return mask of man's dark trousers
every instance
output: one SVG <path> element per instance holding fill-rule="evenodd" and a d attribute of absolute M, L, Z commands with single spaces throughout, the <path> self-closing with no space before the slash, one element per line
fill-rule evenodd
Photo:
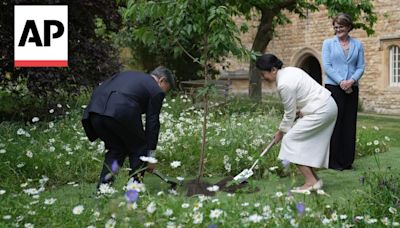
<path fill-rule="evenodd" d="M 111 172 L 112 165 L 114 161 L 117 161 L 120 168 L 123 165 L 125 158 L 128 157 L 131 170 L 129 171 L 130 176 L 134 175 L 135 171 L 144 166 L 144 162 L 140 160 L 140 156 L 147 156 L 147 145 L 145 141 L 134 135 L 144 134 L 136 131 L 143 131 L 143 129 L 135 129 L 124 126 L 111 117 L 100 115 L 95 113 L 91 113 L 89 118 L 95 132 L 104 143 L 107 150 L 105 156 L 104 163 L 100 177 L 99 184 L 113 182 L 114 179 Z M 139 178 L 136 174 L 134 177 Z"/>

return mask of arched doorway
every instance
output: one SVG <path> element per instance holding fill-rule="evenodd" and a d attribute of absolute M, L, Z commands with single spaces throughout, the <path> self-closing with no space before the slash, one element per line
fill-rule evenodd
<path fill-rule="evenodd" d="M 301 61 L 298 67 L 302 69 L 308 73 L 312 78 L 320 84 L 322 84 L 322 72 L 321 67 L 318 60 L 314 57 L 314 56 L 310 55 L 306 57 L 305 57 L 302 62 Z"/>
<path fill-rule="evenodd" d="M 298 67 L 302 69 L 308 73 L 312 78 L 320 84 L 322 85 L 322 68 L 320 62 L 320 60 L 315 56 L 320 56 L 320 52 L 319 54 L 315 49 L 309 47 L 305 47 L 294 55 L 291 60 L 294 66 Z"/>

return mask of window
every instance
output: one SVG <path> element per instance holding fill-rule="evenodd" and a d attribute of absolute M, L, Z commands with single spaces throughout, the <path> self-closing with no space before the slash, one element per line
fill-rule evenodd
<path fill-rule="evenodd" d="M 400 56 L 399 47 L 397 46 L 391 46 L 389 50 L 389 59 L 390 57 L 389 68 L 390 86 L 400 87 Z"/>

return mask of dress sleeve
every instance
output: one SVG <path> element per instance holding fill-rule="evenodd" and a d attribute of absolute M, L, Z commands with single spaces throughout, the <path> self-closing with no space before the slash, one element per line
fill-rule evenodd
<path fill-rule="evenodd" d="M 281 122 L 279 128 L 280 131 L 284 132 L 288 132 L 291 127 L 293 126 L 296 114 L 296 109 L 297 105 L 296 100 L 296 90 L 293 86 L 287 85 L 283 85 L 278 88 L 278 90 L 279 94 L 284 107 L 284 114 Z"/>

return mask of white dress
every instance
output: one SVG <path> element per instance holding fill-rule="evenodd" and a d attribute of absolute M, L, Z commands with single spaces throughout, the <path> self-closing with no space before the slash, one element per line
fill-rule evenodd
<path fill-rule="evenodd" d="M 282 140 L 281 146 L 278 158 L 282 160 L 286 160 L 292 163 L 302 165 L 318 168 L 323 167 L 328 168 L 329 162 L 329 156 L 330 140 L 336 120 L 337 114 L 337 106 L 329 91 L 319 84 L 301 69 L 294 67 L 286 67 L 278 71 L 276 80 L 277 90 L 284 106 L 284 115 L 279 127 L 281 131 L 286 132 Z M 295 122 L 296 110 L 300 110 L 303 116 Z"/>

